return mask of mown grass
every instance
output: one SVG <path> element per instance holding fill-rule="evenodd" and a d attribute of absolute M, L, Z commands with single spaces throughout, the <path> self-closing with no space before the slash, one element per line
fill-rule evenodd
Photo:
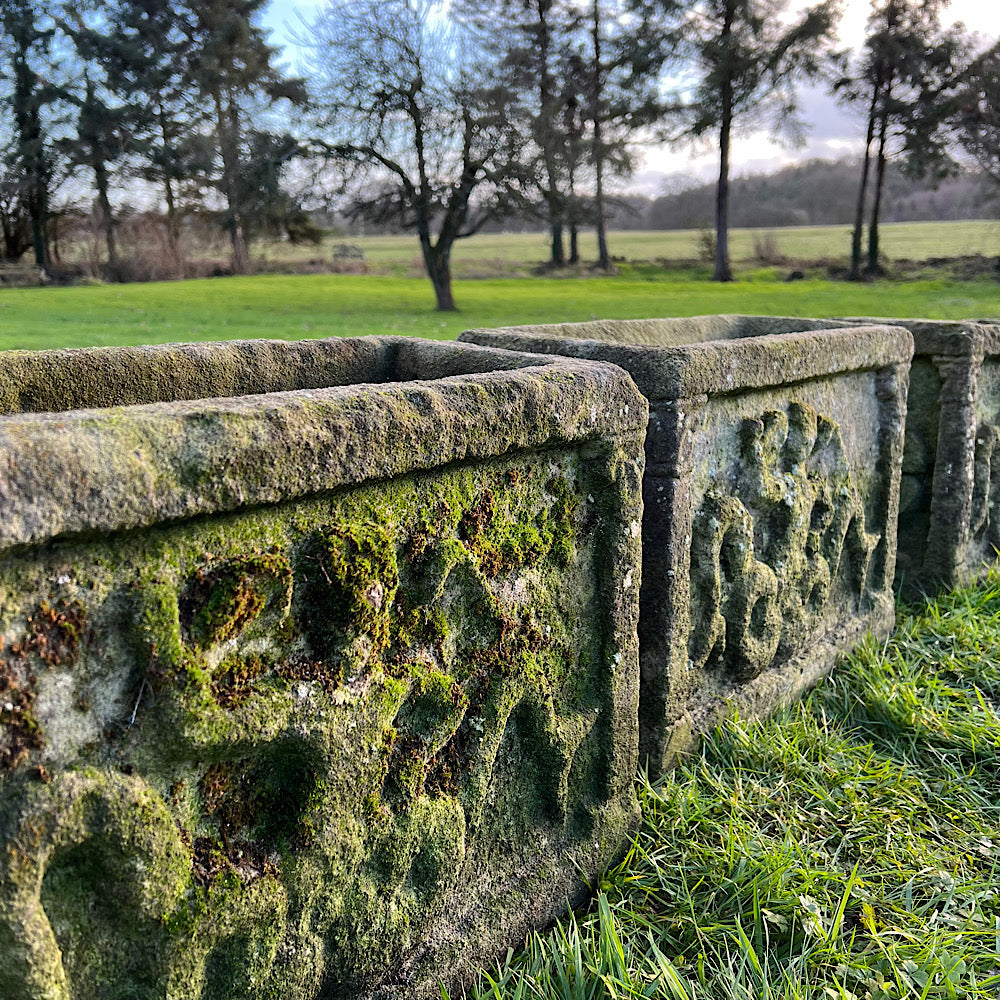
<path fill-rule="evenodd" d="M 610 318 L 633 318 L 727 312 L 813 316 L 872 315 L 955 319 L 1000 314 L 1000 283 L 987 280 L 964 282 L 940 280 L 862 284 L 813 280 L 786 283 L 767 268 L 730 285 L 665 276 L 553 279 L 537 278 L 455 282 L 459 313 L 436 313 L 428 280 L 342 275 L 291 276 L 276 275 L 177 282 L 61 288 L 0 289 L 0 349 L 31 349 L 267 337 L 284 339 L 367 334 L 398 334 L 447 339 L 470 327 Z"/>
<path fill-rule="evenodd" d="M 888 223 L 880 227 L 882 249 L 887 261 L 980 254 L 995 257 L 1000 249 L 1000 220 L 974 220 L 918 223 Z M 789 260 L 847 260 L 850 252 L 850 227 L 846 225 L 779 228 L 733 229 L 730 234 L 731 258 L 736 265 L 754 261 L 757 243 L 763 241 Z M 457 243 L 453 256 L 453 266 L 458 277 L 479 277 L 528 272 L 531 267 L 546 260 L 549 252 L 547 233 L 484 233 Z M 342 242 L 361 248 L 369 265 L 404 277 L 423 270 L 417 241 L 412 234 L 388 236 L 332 236 L 326 240 L 323 249 L 275 244 L 260 246 L 257 254 L 269 260 L 316 257 Z M 617 258 L 632 261 L 674 261 L 698 259 L 702 234 L 697 230 L 644 231 L 610 231 L 609 250 Z M 592 230 L 583 230 L 580 239 L 580 253 L 585 262 L 597 259 L 596 238 Z"/>
<path fill-rule="evenodd" d="M 995 574 L 980 586 L 900 609 L 900 624 L 887 644 L 867 643 L 804 703 L 763 725 L 733 722 L 721 728 L 698 756 L 659 782 L 642 787 L 643 825 L 622 864 L 603 878 L 592 904 L 545 934 L 531 936 L 524 951 L 484 977 L 475 997 L 499 1000 L 592 1000 L 663 997 L 672 1000 L 861 1000 L 1000 997 L 1000 656 L 1000 577 Z"/>

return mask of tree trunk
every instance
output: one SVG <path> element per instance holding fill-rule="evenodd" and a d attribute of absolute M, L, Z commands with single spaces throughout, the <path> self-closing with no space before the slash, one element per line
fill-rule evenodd
<path fill-rule="evenodd" d="M 716 247 L 714 281 L 727 282 L 734 280 L 730 264 L 728 240 L 729 186 L 729 165 L 733 110 L 733 81 L 730 75 L 726 75 L 721 84 L 721 93 L 722 103 L 720 125 L 720 164 L 716 195 Z M 733 5 L 730 1 L 727 5 L 726 16 L 722 33 L 722 44 L 724 48 L 728 46 L 732 31 Z"/>
<path fill-rule="evenodd" d="M 217 140 L 223 165 L 223 185 L 229 216 L 228 221 L 232 250 L 232 267 L 234 274 L 249 274 L 249 256 L 240 208 L 238 185 L 239 159 L 238 145 L 239 139 L 238 128 L 235 122 L 236 112 L 231 99 L 228 109 L 224 109 L 221 93 L 217 88 L 213 95 L 217 119 Z"/>
<path fill-rule="evenodd" d="M 880 87 L 880 80 L 873 85 L 872 99 L 869 111 L 865 148 L 852 234 L 850 281 L 860 281 L 862 276 L 862 245 L 864 218 L 871 161 L 871 146 L 874 139 L 876 123 L 876 113 Z"/>
<path fill-rule="evenodd" d="M 609 272 L 611 265 L 607 242 L 606 210 L 604 191 L 604 177 L 603 120 L 601 108 L 602 87 L 601 70 L 601 61 L 600 4 L 599 0 L 594 0 L 592 10 L 592 35 L 594 52 L 592 105 L 593 143 L 593 158 L 595 169 L 595 218 L 598 253 L 598 268 Z"/>
<path fill-rule="evenodd" d="M 58 264 L 62 264 L 61 253 L 61 247 L 59 217 L 50 220 L 50 230 L 49 234 L 50 252 L 50 257 L 53 263 Z"/>
<path fill-rule="evenodd" d="M 180 248 L 179 229 L 175 196 L 171 176 L 171 165 L 168 161 L 169 137 L 166 116 L 161 103 L 158 107 L 158 116 L 164 152 L 163 179 L 167 221 L 167 239 L 170 252 L 180 271 L 179 277 L 183 277 L 184 263 Z"/>
<path fill-rule="evenodd" d="M 564 227 L 560 212 L 558 217 L 553 217 L 559 209 L 553 209 L 550 202 L 550 227 L 551 249 L 551 264 L 557 267 L 565 267 L 566 261 L 563 239 Z"/>
<path fill-rule="evenodd" d="M 875 189 L 868 235 L 868 254 L 867 271 L 872 275 L 880 273 L 879 256 L 879 223 L 882 197 L 887 161 L 885 152 L 887 139 L 887 123 L 884 115 L 879 124 L 879 144 L 876 162 Z"/>
<path fill-rule="evenodd" d="M 48 216 L 44 209 L 39 207 L 39 200 L 32 197 L 29 201 L 29 211 L 31 216 L 32 243 L 34 251 L 36 265 L 40 267 L 49 266 L 50 262 L 48 247 L 48 242 L 46 238 L 45 227 L 41 220 Z"/>
<path fill-rule="evenodd" d="M 576 153 L 574 149 L 571 153 L 569 160 L 569 195 L 567 203 L 567 222 L 569 233 L 569 251 L 568 264 L 573 265 L 578 264 L 580 260 L 578 238 L 578 220 L 577 213 L 578 205 L 576 191 L 575 169 L 576 165 Z"/>
<path fill-rule="evenodd" d="M 104 233 L 108 254 L 109 264 L 113 265 L 117 263 L 117 249 L 114 228 L 114 218 L 108 192 L 109 185 L 107 168 L 103 160 L 99 156 L 97 150 L 91 150 L 94 157 L 93 165 L 98 204 L 100 215 L 99 224 Z"/>
<path fill-rule="evenodd" d="M 428 228 L 422 227 L 420 234 L 421 249 L 426 269 L 435 293 L 437 311 L 448 312 L 457 311 L 452 291 L 452 281 L 450 267 L 450 259 L 451 245 L 443 246 L 439 236 L 436 246 L 431 240 Z"/>
<path fill-rule="evenodd" d="M 725 128 L 720 135 L 720 169 L 716 197 L 716 245 L 715 262 L 713 280 L 727 282 L 734 280 L 729 257 L 728 235 L 729 187 L 729 129 Z"/>
<path fill-rule="evenodd" d="M 544 195 L 548 211 L 551 242 L 551 265 L 558 267 L 564 267 L 566 262 L 563 240 L 565 217 L 565 208 L 559 186 L 559 178 L 555 150 L 555 144 L 558 134 L 549 62 L 551 44 L 550 33 L 547 17 L 552 0 L 537 0 L 538 24 L 539 94 L 539 118 L 537 134 L 542 150 L 547 186 Z"/>
<path fill-rule="evenodd" d="M 611 263 L 608 246 L 607 235 L 606 210 L 603 186 L 603 162 L 599 161 L 597 165 L 595 193 L 596 231 L 598 254 L 598 267 L 605 271 L 611 271 Z M 595 142 L 601 142 L 598 138 Z"/>
<path fill-rule="evenodd" d="M 164 190 L 166 206 L 167 224 L 167 242 L 171 255 L 179 270 L 179 276 L 184 277 L 184 260 L 181 252 L 179 236 L 179 230 L 175 197 L 172 184 L 168 175 L 164 180 Z"/>
<path fill-rule="evenodd" d="M 450 269 L 449 265 L 444 265 L 432 273 L 431 277 L 436 299 L 436 310 L 443 312 L 453 312 L 457 310 L 453 296 Z"/>

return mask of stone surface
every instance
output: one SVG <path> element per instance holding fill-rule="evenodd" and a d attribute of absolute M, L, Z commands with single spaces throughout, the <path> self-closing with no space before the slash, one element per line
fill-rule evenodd
<path fill-rule="evenodd" d="M 968 582 L 982 574 L 997 557 L 1000 541 L 1000 466 L 993 467 L 1000 433 L 1000 323 L 891 319 L 877 321 L 905 326 L 913 335 L 915 348 L 911 370 L 900 508 L 897 581 L 907 593 L 929 592 L 941 585 L 950 587 Z M 864 323 L 875 321 L 853 317 L 851 322 Z"/>
<path fill-rule="evenodd" d="M 1000 432 L 1000 323 L 995 319 L 955 322 L 920 319 L 866 318 L 807 319 L 735 315 L 720 315 L 678 319 L 598 322 L 580 330 L 581 336 L 627 343 L 694 343 L 701 341 L 834 328 L 845 325 L 889 324 L 906 327 L 914 337 L 914 356 L 911 364 L 899 509 L 896 585 L 911 595 L 966 583 L 985 572 L 1000 550 L 1000 516 L 993 512 L 1000 500 L 1000 474 L 993 471 L 993 457 Z"/>
<path fill-rule="evenodd" d="M 893 622 L 892 582 L 905 399 L 912 340 L 908 331 L 888 326 L 794 332 L 804 321 L 718 315 L 691 319 L 608 322 L 465 332 L 461 339 L 506 348 L 612 361 L 628 370 L 650 403 L 644 486 L 643 567 L 640 625 L 640 756 L 654 769 L 667 765 L 727 709 L 761 715 L 816 681 L 867 629 L 883 635 Z"/>
<path fill-rule="evenodd" d="M 624 374 L 613 367 L 390 337 L 303 343 L 252 343 L 0 355 L 0 656 L 0 992 L 4 1000 L 73 1000 L 436 996 L 439 976 L 454 981 L 561 913 L 614 858 L 638 816 L 635 796 L 640 497 L 647 405 Z"/>

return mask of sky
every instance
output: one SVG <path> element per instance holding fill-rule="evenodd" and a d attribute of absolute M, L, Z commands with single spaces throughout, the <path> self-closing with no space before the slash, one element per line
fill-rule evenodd
<path fill-rule="evenodd" d="M 863 124 L 852 112 L 841 107 L 820 87 L 802 87 L 800 91 L 800 112 L 807 129 L 804 144 L 795 148 L 784 145 L 763 133 L 740 136 L 734 140 L 732 151 L 733 176 L 774 171 L 783 166 L 818 157 L 833 159 L 859 152 L 863 136 Z M 706 180 L 714 177 L 717 166 L 717 150 L 709 146 L 672 148 L 657 146 L 644 149 L 642 166 L 628 185 L 629 189 L 652 195 L 694 180 Z M 303 33 L 303 18 L 307 23 L 324 7 L 323 0 L 272 0 L 262 19 L 271 32 L 272 43 L 284 47 L 284 62 L 294 67 L 296 59 L 294 35 Z M 985 40 L 1000 39 L 1000 2 L 996 0 L 952 0 L 943 17 L 943 23 L 963 22 L 968 30 L 977 33 Z M 846 48 L 859 48 L 864 38 L 865 22 L 870 8 L 869 0 L 844 0 L 839 32 L 839 45 Z M 816 0 L 791 0 L 790 11 L 803 8 Z"/>
<path fill-rule="evenodd" d="M 860 152 L 863 141 L 864 124 L 855 113 L 841 106 L 821 87 L 803 86 L 800 90 L 800 114 L 807 127 L 804 146 L 796 147 L 783 145 L 765 133 L 741 136 L 734 140 L 732 158 L 734 175 L 769 172 L 791 164 L 818 157 L 834 159 Z M 659 148 L 646 151 L 644 168 L 636 178 L 637 186 L 649 194 L 673 180 L 696 178 L 702 180 L 714 178 L 717 170 L 717 149 Z M 945 25 L 960 21 L 969 29 L 988 41 L 1000 38 L 1000 4 L 995 0 L 953 0 L 941 19 Z M 838 30 L 839 45 L 843 48 L 859 49 L 865 37 L 865 24 L 870 8 L 869 0 L 846 0 Z M 790 11 L 809 6 L 804 0 L 792 0 Z"/>

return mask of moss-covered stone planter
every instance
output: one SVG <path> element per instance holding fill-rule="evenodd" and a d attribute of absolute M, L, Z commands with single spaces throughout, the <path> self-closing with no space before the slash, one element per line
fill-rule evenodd
<path fill-rule="evenodd" d="M 1000 551 L 1000 514 L 993 511 L 1000 502 L 1000 472 L 995 472 L 993 456 L 1000 442 L 1000 324 L 995 320 L 953 322 L 921 319 L 873 318 L 802 319 L 787 317 L 721 315 L 679 320 L 636 321 L 632 334 L 637 342 L 667 333 L 678 343 L 799 331 L 835 329 L 844 325 L 888 324 L 906 327 L 914 337 L 914 355 L 911 363 L 897 533 L 896 585 L 910 595 L 963 584 L 983 574 Z"/>
<path fill-rule="evenodd" d="M 768 326 L 751 318 L 719 316 L 682 320 L 621 321 L 466 332 L 463 339 L 493 346 L 612 361 L 628 370 L 651 405 L 647 437 L 640 638 L 641 661 L 640 754 L 655 768 L 667 764 L 728 707 L 761 715 L 811 684 L 868 629 L 883 635 L 893 622 L 892 582 L 906 389 L 912 340 L 907 331 L 889 326 L 793 334 L 797 321 L 776 321 L 777 335 L 763 335 Z"/>
<path fill-rule="evenodd" d="M 614 367 L 395 338 L 300 343 L 251 343 L 0 355 L 0 948 L 0 996 L 7 1000 L 167 997 L 171 1000 L 437 995 L 436 978 L 455 979 L 560 913 L 614 857 L 637 816 L 635 796 L 640 491 L 647 406 L 629 379 Z"/>

